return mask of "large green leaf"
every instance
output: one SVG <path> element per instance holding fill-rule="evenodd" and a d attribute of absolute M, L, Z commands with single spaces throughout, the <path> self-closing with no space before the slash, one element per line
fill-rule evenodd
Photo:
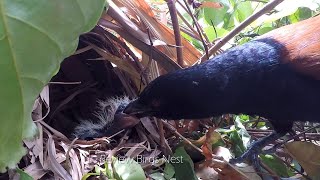
<path fill-rule="evenodd" d="M 78 43 L 78 36 L 82 33 L 90 30 L 96 23 L 101 14 L 104 7 L 105 0 L 0 0 L 0 101 L 0 116 L 1 120 L 0 131 L 0 171 L 3 171 L 6 166 L 13 167 L 18 162 L 25 152 L 22 146 L 22 139 L 31 137 L 35 134 L 36 130 L 31 118 L 31 113 L 34 101 L 44 86 L 57 71 L 62 60 L 74 52 Z"/>
<path fill-rule="evenodd" d="M 178 148 L 177 148 L 174 154 L 174 158 L 172 162 L 175 170 L 176 179 L 180 180 L 181 179 L 197 180 L 198 179 L 195 173 L 194 169 L 194 165 L 192 160 L 184 148 L 185 147 L 180 147 Z"/>
<path fill-rule="evenodd" d="M 245 20 L 247 18 L 252 14 L 253 14 L 253 10 L 254 11 L 252 7 L 252 3 L 248 1 L 239 1 L 236 6 L 236 10 L 235 8 L 236 13 L 236 17 L 239 22 L 241 22 Z"/>
<path fill-rule="evenodd" d="M 229 1 L 227 0 L 208 0 L 212 2 L 217 2 L 221 3 L 222 7 L 223 8 L 214 8 L 216 9 L 208 8 L 204 8 L 204 17 L 207 23 L 211 25 L 212 23 L 215 26 L 221 27 L 227 12 L 230 6 Z M 220 26 L 218 26 L 219 24 Z"/>
<path fill-rule="evenodd" d="M 142 168 L 140 164 L 134 160 L 129 158 L 122 161 L 116 160 L 115 158 L 114 165 L 115 176 L 117 180 L 142 180 L 146 179 L 146 177 Z"/>

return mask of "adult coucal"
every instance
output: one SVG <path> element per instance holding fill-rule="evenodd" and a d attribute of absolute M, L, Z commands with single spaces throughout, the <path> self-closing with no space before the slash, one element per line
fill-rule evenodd
<path fill-rule="evenodd" d="M 320 110 L 320 15 L 300 22 L 279 28 L 245 44 L 234 47 L 215 57 L 201 64 L 160 76 L 150 83 L 137 98 L 127 106 L 124 112 L 128 114 L 134 114 L 141 117 L 146 116 L 177 120 L 182 119 L 200 119 L 229 113 L 234 114 L 242 113 L 250 115 L 258 115 L 269 119 L 275 131 L 270 135 L 255 142 L 239 160 L 250 157 L 256 157 L 260 149 L 268 143 L 288 133 L 291 129 L 294 121 L 307 121 L 320 122 L 319 116 Z"/>

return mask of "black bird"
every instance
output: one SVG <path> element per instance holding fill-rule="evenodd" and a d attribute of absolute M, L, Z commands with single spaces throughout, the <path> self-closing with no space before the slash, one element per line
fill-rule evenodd
<path fill-rule="evenodd" d="M 147 116 L 176 120 L 181 119 L 193 119 L 217 116 L 229 113 L 234 114 L 244 113 L 250 115 L 258 115 L 268 119 L 276 132 L 255 142 L 239 160 L 257 155 L 262 147 L 291 131 L 294 121 L 307 121 L 320 122 L 319 116 L 320 108 L 320 15 L 297 23 L 279 28 L 245 44 L 232 48 L 221 54 L 201 64 L 160 76 L 150 83 L 143 91 L 136 100 L 132 102 L 125 108 L 124 113 L 131 114 L 142 117 Z"/>

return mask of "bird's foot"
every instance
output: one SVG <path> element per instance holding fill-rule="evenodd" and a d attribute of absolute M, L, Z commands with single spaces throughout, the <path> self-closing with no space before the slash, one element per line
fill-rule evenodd
<path fill-rule="evenodd" d="M 275 141 L 277 139 L 282 136 L 283 136 L 283 134 L 279 134 L 275 132 L 273 132 L 273 133 L 252 143 L 244 154 L 237 158 L 229 160 L 231 164 L 240 163 L 246 160 L 249 160 L 257 170 L 261 171 L 260 160 L 258 155 L 261 154 L 270 154 L 268 153 L 273 152 L 276 150 L 278 146 L 274 146 L 274 147 L 266 151 L 262 151 L 263 146 L 264 147 L 271 142 Z"/>
<path fill-rule="evenodd" d="M 254 142 L 248 149 L 245 153 L 240 156 L 240 157 L 232 159 L 230 161 L 231 164 L 241 163 L 247 160 L 251 163 L 252 163 L 255 168 L 259 170 L 261 169 L 259 157 L 258 155 L 261 153 L 261 147 L 257 144 Z"/>
<path fill-rule="evenodd" d="M 263 154 L 272 154 L 276 153 L 278 148 L 281 147 L 282 144 L 277 144 L 275 145 L 269 149 L 264 150 L 260 153 Z"/>

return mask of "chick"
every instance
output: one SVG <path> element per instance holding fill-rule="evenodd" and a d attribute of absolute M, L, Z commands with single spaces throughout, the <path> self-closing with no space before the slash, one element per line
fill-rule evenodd
<path fill-rule="evenodd" d="M 79 125 L 74 128 L 73 137 L 77 137 L 84 140 L 90 140 L 96 138 L 110 136 L 124 129 L 128 129 L 134 127 L 140 121 L 137 117 L 127 115 L 123 113 L 124 108 L 128 105 L 130 101 L 128 97 L 124 96 L 125 97 L 114 97 L 110 98 L 105 101 L 98 101 L 98 110 L 94 114 L 97 119 L 98 120 L 94 122 L 90 120 L 83 120 Z"/>

